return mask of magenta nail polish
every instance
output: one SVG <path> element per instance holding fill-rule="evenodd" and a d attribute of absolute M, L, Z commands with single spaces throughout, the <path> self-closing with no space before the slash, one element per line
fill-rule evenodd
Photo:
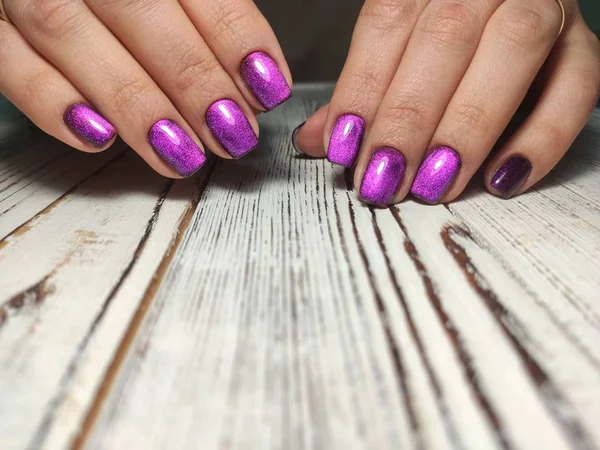
<path fill-rule="evenodd" d="M 384 147 L 376 150 L 372 155 L 364 174 L 360 189 L 360 197 L 366 201 L 381 206 L 388 206 L 392 201 L 399 188 L 403 178 L 406 166 L 406 160 L 402 153 L 392 148 Z"/>
<path fill-rule="evenodd" d="M 241 73 L 242 77 L 254 95 L 264 108 L 270 111 L 283 103 L 291 97 L 291 90 L 285 78 L 272 58 L 264 52 L 257 51 L 250 54 L 242 61 L 241 68 Z"/>
<path fill-rule="evenodd" d="M 505 198 L 509 198 L 516 194 L 525 182 L 531 173 L 532 169 L 532 164 L 528 159 L 522 156 L 513 156 L 504 162 L 504 163 L 496 172 L 492 178 L 490 183 L 492 188 L 494 189 Z"/>
<path fill-rule="evenodd" d="M 206 115 L 207 125 L 216 139 L 227 152 L 235 159 L 240 158 L 254 149 L 258 146 L 258 138 L 250 123 L 239 106 L 231 100 L 223 99 L 212 104 L 208 109 Z"/>
<path fill-rule="evenodd" d="M 442 146 L 434 149 L 421 164 L 412 186 L 411 193 L 419 199 L 431 204 L 438 203 L 447 191 L 457 174 L 461 166 L 461 159 L 457 152 L 451 148 L 446 146 Z"/>
<path fill-rule="evenodd" d="M 158 154 L 173 170 L 181 176 L 186 177 L 190 176 L 202 167 L 206 161 L 206 157 L 198 145 L 181 127 L 171 120 L 165 119 L 157 122 L 152 126 L 148 134 L 148 139 L 150 144 Z"/>
<path fill-rule="evenodd" d="M 63 118 L 64 122 L 70 130 L 83 140 L 98 148 L 103 148 L 116 136 L 116 130 L 114 126 L 98 113 L 88 106 L 82 103 L 76 103 L 68 108 L 65 112 Z"/>
<path fill-rule="evenodd" d="M 333 163 L 350 168 L 354 163 L 359 151 L 365 131 L 365 122 L 361 117 L 351 114 L 344 114 L 338 118 L 333 128 L 329 143 L 328 152 L 328 160 Z"/>

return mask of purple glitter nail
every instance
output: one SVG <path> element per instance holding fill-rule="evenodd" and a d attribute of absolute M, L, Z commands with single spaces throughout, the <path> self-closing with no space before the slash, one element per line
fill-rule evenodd
<path fill-rule="evenodd" d="M 360 197 L 366 201 L 381 206 L 388 206 L 392 201 L 400 186 L 404 175 L 406 164 L 406 160 L 402 153 L 392 148 L 386 147 L 375 150 L 365 171 L 360 189 Z"/>
<path fill-rule="evenodd" d="M 354 163 L 359 151 L 365 131 L 365 122 L 361 117 L 351 114 L 344 114 L 338 118 L 334 126 L 329 143 L 328 152 L 328 160 L 332 163 L 347 167 L 351 167 Z"/>
<path fill-rule="evenodd" d="M 148 139 L 151 145 L 158 154 L 175 172 L 184 177 L 189 177 L 201 168 L 206 161 L 206 157 L 198 145 L 181 127 L 171 120 L 165 119 L 157 122 L 153 125 L 148 134 Z"/>
<path fill-rule="evenodd" d="M 263 52 L 257 51 L 248 55 L 241 63 L 241 75 L 244 80 L 257 99 L 266 110 L 270 111 L 283 103 L 291 97 L 291 89 L 286 80 L 273 59 Z"/>
<path fill-rule="evenodd" d="M 83 140 L 98 148 L 103 148 L 116 136 L 116 128 L 102 116 L 88 106 L 82 103 L 78 103 L 69 107 L 65 112 L 63 118 L 64 122 L 70 130 Z"/>
<path fill-rule="evenodd" d="M 513 156 L 513 157 L 505 161 L 503 165 L 496 171 L 490 183 L 492 188 L 493 188 L 505 198 L 509 198 L 518 192 L 529 176 L 532 170 L 532 164 L 528 159 L 522 156 Z"/>
<path fill-rule="evenodd" d="M 206 115 L 207 125 L 216 139 L 227 152 L 235 159 L 240 158 L 254 149 L 258 146 L 258 138 L 250 123 L 239 106 L 231 100 L 223 99 L 212 104 L 208 109 Z"/>
<path fill-rule="evenodd" d="M 442 146 L 435 149 L 428 155 L 421 165 L 416 176 L 411 189 L 411 193 L 419 199 L 431 204 L 438 203 L 447 191 L 461 167 L 461 159 L 457 152 L 451 148 L 446 146 Z"/>

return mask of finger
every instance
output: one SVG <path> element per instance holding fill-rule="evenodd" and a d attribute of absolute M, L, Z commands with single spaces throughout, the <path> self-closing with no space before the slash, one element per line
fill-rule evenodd
<path fill-rule="evenodd" d="M 429 142 L 451 98 L 468 68 L 479 43 L 485 24 L 503 0 L 432 0 L 424 10 L 416 25 L 398 70 L 378 110 L 364 145 L 355 176 L 355 183 L 362 200 L 383 206 L 400 200 L 407 194 L 414 176 Z M 406 165 L 402 170 L 396 170 L 394 165 L 381 165 L 380 148 L 386 148 L 385 154 L 389 154 L 400 165 Z M 377 181 L 387 177 L 386 172 L 388 167 L 397 174 L 386 183 Z"/>
<path fill-rule="evenodd" d="M 123 140 L 142 156 L 148 164 L 161 174 L 172 177 L 190 176 L 206 162 L 199 140 L 166 96 L 120 43 L 93 14 L 83 2 L 75 0 L 32 0 L 25 2 L 18 0 L 4 0 L 8 14 L 26 39 L 72 82 L 92 104 L 96 106 L 101 114 L 114 124 Z"/>
<path fill-rule="evenodd" d="M 548 65 L 549 75 L 546 79 L 546 86 L 533 110 L 524 124 L 490 162 L 486 170 L 486 185 L 493 194 L 508 198 L 527 190 L 545 176 L 562 158 L 586 123 L 593 110 L 599 95 L 600 87 L 600 43 L 597 37 L 590 32 L 580 18 L 576 27 L 571 28 L 554 51 Z"/>
<path fill-rule="evenodd" d="M 484 160 L 508 124 L 547 57 L 558 36 L 562 20 L 562 13 L 555 0 L 532 0 L 525 2 L 518 0 L 506 0 L 496 11 L 488 23 L 471 64 L 450 102 L 435 132 L 430 144 L 431 151 L 420 166 L 411 188 L 411 194 L 428 203 L 452 200 L 458 196 Z M 571 7 L 570 0 L 564 5 Z"/>
<path fill-rule="evenodd" d="M 429 0 L 404 1 L 400 0 L 367 0 L 362 9 L 355 28 L 348 58 L 335 88 L 325 126 L 324 142 L 331 162 L 347 167 L 352 166 L 358 154 L 366 129 L 372 122 L 403 55 L 414 25 L 421 12 Z"/>
<path fill-rule="evenodd" d="M 298 126 L 292 133 L 291 139 L 294 149 L 301 154 L 305 154 L 314 158 L 322 158 L 326 156 L 322 138 L 329 105 L 325 105 L 318 110 L 303 123 Z"/>
<path fill-rule="evenodd" d="M 281 49 L 271 27 L 252 0 L 180 0 L 181 4 L 226 71 L 235 82 L 250 104 L 259 109 L 270 111 L 283 103 L 291 97 L 292 78 Z"/>
<path fill-rule="evenodd" d="M 126 0 L 87 0 L 93 11 L 112 31 L 163 90 L 205 144 L 221 157 L 240 158 L 258 146 L 258 124 L 252 109 L 206 43 L 202 38 L 178 2 L 157 0 L 136 1 Z"/>
<path fill-rule="evenodd" d="M 115 140 L 116 130 L 109 122 L 88 106 L 85 99 L 67 79 L 32 49 L 15 27 L 7 22 L 0 21 L 0 64 L 4 68 L 0 72 L 0 91 L 4 95 L 42 130 L 74 148 L 88 152 L 95 152 L 108 148 Z"/>

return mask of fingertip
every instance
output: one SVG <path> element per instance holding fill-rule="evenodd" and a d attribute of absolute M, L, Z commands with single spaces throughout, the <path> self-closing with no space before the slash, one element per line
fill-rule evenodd
<path fill-rule="evenodd" d="M 292 133 L 291 137 L 293 148 L 300 154 L 306 155 L 315 158 L 322 158 L 326 156 L 326 152 L 323 143 L 323 134 L 328 108 L 328 104 L 318 110 L 303 123 L 296 127 Z"/>

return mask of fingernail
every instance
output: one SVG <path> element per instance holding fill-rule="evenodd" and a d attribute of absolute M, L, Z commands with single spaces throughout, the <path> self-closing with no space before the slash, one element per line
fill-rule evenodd
<path fill-rule="evenodd" d="M 157 122 L 152 126 L 148 134 L 148 141 L 157 153 L 175 172 L 184 177 L 189 177 L 201 168 L 206 161 L 206 157 L 198 145 L 181 127 L 171 120 L 165 119 Z"/>
<path fill-rule="evenodd" d="M 503 198 L 509 198 L 518 192 L 529 176 L 532 170 L 532 164 L 528 159 L 522 156 L 513 156 L 504 162 L 504 164 L 496 171 L 491 180 L 491 187 L 497 191 Z"/>
<path fill-rule="evenodd" d="M 406 160 L 402 153 L 392 148 L 385 147 L 375 150 L 365 171 L 360 189 L 360 197 L 366 201 L 381 206 L 388 206 L 397 192 L 403 178 L 406 166 Z"/>
<path fill-rule="evenodd" d="M 82 103 L 76 103 L 68 108 L 63 115 L 64 122 L 70 130 L 82 139 L 97 148 L 103 148 L 116 136 L 116 130 L 114 126 L 98 113 L 88 106 Z"/>
<path fill-rule="evenodd" d="M 339 117 L 336 122 L 332 131 L 328 149 L 328 160 L 333 163 L 347 167 L 351 167 L 354 163 L 359 151 L 365 131 L 365 122 L 361 117 L 351 114 L 344 114 Z"/>
<path fill-rule="evenodd" d="M 411 189 L 411 193 L 419 199 L 431 204 L 438 203 L 447 191 L 457 174 L 461 166 L 461 160 L 459 154 L 453 149 L 447 146 L 443 146 L 435 149 L 428 155 L 421 165 L 416 176 Z"/>
<path fill-rule="evenodd" d="M 296 127 L 293 131 L 291 135 L 291 139 L 292 145 L 295 151 L 300 154 L 304 155 L 305 153 L 301 150 L 300 149 L 297 142 L 297 135 L 303 126 L 305 125 L 306 121 Z"/>
<path fill-rule="evenodd" d="M 227 153 L 235 159 L 240 158 L 256 148 L 258 145 L 258 138 L 247 118 L 239 106 L 231 100 L 223 99 L 212 104 L 208 109 L 206 115 L 207 124 L 213 135 Z"/>
<path fill-rule="evenodd" d="M 264 52 L 257 51 L 246 56 L 241 65 L 241 75 L 244 80 L 254 95 L 264 108 L 269 111 L 275 108 L 283 103 L 291 97 L 291 90 L 285 78 L 272 58 Z"/>

